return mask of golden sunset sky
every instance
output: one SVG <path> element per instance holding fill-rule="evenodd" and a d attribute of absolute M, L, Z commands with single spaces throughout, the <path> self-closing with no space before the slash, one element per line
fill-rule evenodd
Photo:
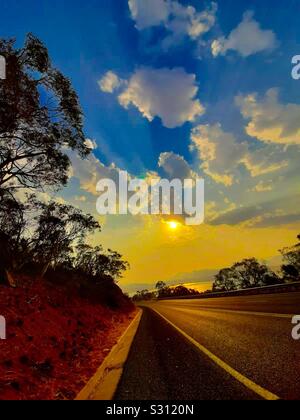
<path fill-rule="evenodd" d="M 300 52 L 299 14 L 282 2 L 274 7 L 266 0 L 253 2 L 225 0 L 201 2 L 197 0 L 124 0 L 105 2 L 95 2 L 91 8 L 88 2 L 60 2 L 54 7 L 45 3 L 37 5 L 34 16 L 28 12 L 26 2 L 18 2 L 16 13 L 11 6 L 5 9 L 0 31 L 7 37 L 16 37 L 20 45 L 30 30 L 46 44 L 55 66 L 69 77 L 79 97 L 84 115 L 84 127 L 91 156 L 83 162 L 75 154 L 70 155 L 73 164 L 68 186 L 52 196 L 94 215 L 102 223 L 102 233 L 88 240 L 121 252 L 132 266 L 119 284 L 130 293 L 145 287 L 152 289 L 158 280 L 190 284 L 204 282 L 202 288 L 209 288 L 214 272 L 243 258 L 252 257 L 268 261 L 275 267 L 280 264 L 278 249 L 294 244 L 300 229 L 300 148 L 300 81 L 292 78 L 292 58 Z M 153 216 L 99 216 L 96 211 L 98 181 L 105 178 L 116 180 L 120 169 L 127 171 L 132 178 L 149 179 L 153 177 L 172 179 L 201 178 L 205 179 L 205 224 L 189 227 L 182 224 L 173 230 L 164 218 Z M 23 16 L 16 23 L 15 16 Z"/>

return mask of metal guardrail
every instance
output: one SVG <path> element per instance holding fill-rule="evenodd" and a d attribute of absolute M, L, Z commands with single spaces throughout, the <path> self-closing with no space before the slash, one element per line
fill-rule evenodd
<path fill-rule="evenodd" d="M 203 299 L 224 297 L 237 296 L 244 296 L 265 294 L 280 293 L 284 293 L 300 291 L 300 282 L 295 282 L 291 283 L 286 283 L 278 285 L 269 286 L 265 286 L 248 289 L 241 289 L 233 291 L 223 292 L 218 292 L 204 293 L 197 295 L 168 297 L 164 298 L 159 298 L 159 300 L 190 299 Z"/>

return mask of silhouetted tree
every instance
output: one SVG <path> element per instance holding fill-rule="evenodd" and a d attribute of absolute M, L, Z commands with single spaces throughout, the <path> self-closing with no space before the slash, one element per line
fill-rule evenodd
<path fill-rule="evenodd" d="M 7 189 L 24 187 L 40 188 L 65 185 L 67 181 L 70 162 L 66 154 L 67 148 L 75 150 L 83 157 L 87 155 L 89 151 L 85 144 L 82 121 L 82 114 L 77 96 L 71 85 L 70 81 L 52 66 L 46 47 L 30 33 L 23 48 L 17 49 L 14 44 L 14 40 L 0 40 L 0 54 L 5 57 L 7 66 L 6 80 L 0 80 L 0 189 Z"/>
<path fill-rule="evenodd" d="M 283 260 L 287 263 L 282 266 L 282 271 L 283 275 L 287 281 L 299 281 L 300 279 L 300 235 L 298 235 L 297 238 L 299 242 L 293 246 L 289 248 L 284 248 L 281 252 L 283 256 Z"/>
<path fill-rule="evenodd" d="M 154 292 L 151 292 L 147 289 L 145 289 L 141 291 L 137 291 L 137 293 L 133 296 L 132 300 L 136 302 L 147 301 L 154 299 L 155 299 L 156 296 Z"/>
<path fill-rule="evenodd" d="M 236 274 L 234 270 L 230 268 L 225 268 L 227 269 L 223 269 L 215 276 L 215 280 L 213 286 L 213 290 L 214 292 L 221 291 L 226 291 L 224 292 L 235 290 L 237 286 L 237 283 Z"/>
<path fill-rule="evenodd" d="M 229 291 L 241 289 L 246 289 L 270 285 L 275 285 L 281 283 L 280 279 L 277 274 L 272 271 L 264 264 L 259 263 L 254 257 L 250 259 L 246 259 L 233 265 L 232 267 L 221 270 L 215 277 L 215 281 L 213 287 L 213 291 Z"/>
<path fill-rule="evenodd" d="M 33 259 L 31 244 L 31 236 L 36 228 L 36 224 L 31 224 L 30 215 L 34 214 L 34 207 L 32 202 L 26 200 L 24 204 L 17 200 L 10 194 L 6 191 L 0 190 L 0 194 L 2 198 L 0 208 L 0 260 L 1 280 L 5 279 L 8 272 L 21 270 L 20 269 Z"/>
<path fill-rule="evenodd" d="M 161 281 L 157 282 L 157 283 L 155 287 L 158 291 L 165 288 L 167 286 L 165 282 Z"/>
<path fill-rule="evenodd" d="M 267 278 L 268 280 L 272 277 L 276 278 L 276 274 L 270 271 L 268 267 L 264 264 L 260 264 L 254 257 L 250 259 L 246 259 L 233 265 L 232 269 L 236 272 L 237 283 L 239 283 L 239 287 L 244 289 L 253 288 L 265 285 L 265 279 Z"/>
<path fill-rule="evenodd" d="M 80 243 L 76 249 L 76 257 L 74 261 L 75 268 L 82 271 L 87 275 L 94 278 L 96 282 L 105 279 L 111 278 L 116 280 L 122 276 L 123 272 L 127 270 L 129 266 L 127 262 L 123 260 L 121 255 L 117 252 L 109 250 L 105 252 L 101 246 L 96 247 L 94 248 L 84 243 Z"/>
<path fill-rule="evenodd" d="M 168 286 L 167 286 L 163 288 L 158 291 L 158 298 L 163 298 L 170 297 L 172 295 L 171 288 Z"/>
<path fill-rule="evenodd" d="M 8 270 L 20 270 L 27 262 L 38 267 L 43 267 L 43 276 L 50 267 L 54 268 L 59 267 L 62 273 L 80 272 L 86 277 L 92 278 L 94 283 L 106 281 L 113 283 L 128 268 L 128 264 L 119 253 L 111 250 L 104 252 L 102 247 L 92 248 L 85 244 L 86 236 L 100 229 L 99 223 L 90 215 L 86 215 L 72 206 L 51 202 L 46 204 L 37 200 L 34 195 L 27 197 L 21 204 L 16 193 L 19 189 L 31 190 L 49 188 L 59 188 L 67 183 L 70 166 L 69 151 L 75 151 L 82 158 L 86 157 L 90 151 L 86 144 L 83 128 L 83 118 L 77 95 L 66 77 L 52 66 L 46 47 L 30 33 L 23 48 L 17 50 L 14 40 L 0 40 L 0 55 L 6 57 L 6 79 L 0 81 L 0 273 L 1 279 Z"/>
<path fill-rule="evenodd" d="M 43 275 L 51 264 L 54 267 L 60 263 L 64 262 L 74 251 L 76 246 L 83 241 L 86 235 L 100 229 L 99 223 L 90 215 L 85 215 L 79 210 L 71 206 L 51 202 L 47 204 L 35 201 L 36 211 L 40 212 L 36 218 L 37 227 L 32 239 L 33 255 L 34 260 L 39 262 L 45 264 Z"/>
<path fill-rule="evenodd" d="M 194 289 L 188 288 L 182 285 L 180 285 L 173 288 L 171 288 L 169 289 L 170 295 L 171 296 L 177 297 L 194 296 L 198 295 L 200 293 L 198 291 Z"/>

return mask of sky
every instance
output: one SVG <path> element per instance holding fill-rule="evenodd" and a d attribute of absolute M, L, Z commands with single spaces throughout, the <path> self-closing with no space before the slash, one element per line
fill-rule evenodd
<path fill-rule="evenodd" d="M 83 110 L 86 137 L 93 149 L 90 158 L 84 162 L 72 154 L 73 168 L 68 186 L 57 194 L 58 198 L 95 215 L 102 222 L 102 233 L 89 240 L 120 251 L 130 263 L 131 269 L 120 282 L 120 286 L 129 293 L 145 288 L 152 289 L 159 279 L 175 284 L 183 282 L 209 289 L 214 272 L 241 259 L 254 256 L 275 265 L 279 263 L 278 250 L 293 243 L 300 230 L 299 160 L 300 132 L 300 82 L 291 77 L 292 57 L 300 53 L 299 0 L 271 1 L 220 0 L 215 2 L 196 0 L 50 0 L 1 0 L 0 37 L 14 37 L 18 46 L 22 46 L 26 35 L 30 31 L 43 41 L 47 47 L 54 65 L 70 78 L 79 96 Z M 204 225 L 190 227 L 182 223 L 172 230 L 164 218 L 153 216 L 99 216 L 96 212 L 96 184 L 101 178 L 114 177 L 120 169 L 128 171 L 132 177 L 146 178 L 150 176 L 177 178 L 197 176 L 205 180 L 206 192 L 205 196 L 206 214 Z"/>

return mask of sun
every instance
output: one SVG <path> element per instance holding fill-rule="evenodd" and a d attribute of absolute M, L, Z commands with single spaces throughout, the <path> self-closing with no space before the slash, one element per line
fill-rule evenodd
<path fill-rule="evenodd" d="M 179 223 L 175 221 L 169 221 L 171 222 L 167 222 L 169 229 L 173 230 L 177 230 L 179 227 Z"/>

